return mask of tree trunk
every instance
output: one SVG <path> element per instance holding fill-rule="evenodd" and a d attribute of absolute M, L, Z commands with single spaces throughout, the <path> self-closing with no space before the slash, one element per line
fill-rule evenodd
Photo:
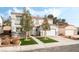
<path fill-rule="evenodd" d="M 27 31 L 25 35 L 26 36 L 26 40 L 28 40 L 27 37 Z"/>
<path fill-rule="evenodd" d="M 30 37 L 30 32 L 28 32 L 30 31 L 26 32 L 26 41 L 29 41 L 31 39 L 27 39 Z"/>
<path fill-rule="evenodd" d="M 44 33 L 45 39 L 46 41 L 46 29 Z"/>
<path fill-rule="evenodd" d="M 28 31 L 28 37 L 30 37 L 30 31 Z"/>

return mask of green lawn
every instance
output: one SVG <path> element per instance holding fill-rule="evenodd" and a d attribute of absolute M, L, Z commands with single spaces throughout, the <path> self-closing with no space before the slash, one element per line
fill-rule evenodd
<path fill-rule="evenodd" d="M 22 45 L 29 45 L 36 44 L 38 43 L 31 38 L 27 38 L 28 41 L 25 40 L 25 38 L 21 39 L 20 38 L 21 44 Z M 29 39 L 31 40 L 28 40 Z"/>
<path fill-rule="evenodd" d="M 46 37 L 46 40 L 45 37 L 35 37 L 44 43 L 48 43 L 57 42 L 59 42 L 53 39 L 49 39 L 51 38 Z"/>

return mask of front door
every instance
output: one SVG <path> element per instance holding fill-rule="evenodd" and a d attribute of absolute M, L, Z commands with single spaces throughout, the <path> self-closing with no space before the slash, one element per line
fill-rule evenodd
<path fill-rule="evenodd" d="M 78 30 L 77 35 L 79 35 L 79 31 Z"/>
<path fill-rule="evenodd" d="M 36 36 L 40 36 L 40 26 L 39 26 L 37 27 L 36 28 Z"/>

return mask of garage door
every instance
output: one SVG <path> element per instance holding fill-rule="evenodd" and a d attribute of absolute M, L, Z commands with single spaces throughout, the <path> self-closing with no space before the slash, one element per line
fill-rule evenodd
<path fill-rule="evenodd" d="M 65 33 L 68 37 L 69 36 L 74 35 L 74 30 L 66 30 Z"/>
<path fill-rule="evenodd" d="M 56 30 L 50 30 L 49 32 L 48 30 L 46 35 L 49 36 L 55 36 L 56 34 Z"/>

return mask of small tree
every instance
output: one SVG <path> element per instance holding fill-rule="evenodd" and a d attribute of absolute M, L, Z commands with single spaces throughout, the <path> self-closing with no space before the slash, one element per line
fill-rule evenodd
<path fill-rule="evenodd" d="M 49 30 L 50 30 L 50 26 L 48 22 L 47 17 L 45 17 L 43 22 L 42 24 L 42 28 L 44 31 L 44 35 L 46 40 L 46 31 Z"/>
<path fill-rule="evenodd" d="M 24 32 L 26 32 L 26 40 L 28 36 L 29 38 L 30 36 L 30 32 L 32 29 L 33 24 L 32 23 L 32 18 L 28 10 L 26 11 L 25 7 L 24 10 L 24 12 L 22 17 L 21 24 L 22 27 Z"/>
<path fill-rule="evenodd" d="M 6 24 L 4 25 L 11 26 L 11 20 L 9 18 L 2 23 Z"/>

